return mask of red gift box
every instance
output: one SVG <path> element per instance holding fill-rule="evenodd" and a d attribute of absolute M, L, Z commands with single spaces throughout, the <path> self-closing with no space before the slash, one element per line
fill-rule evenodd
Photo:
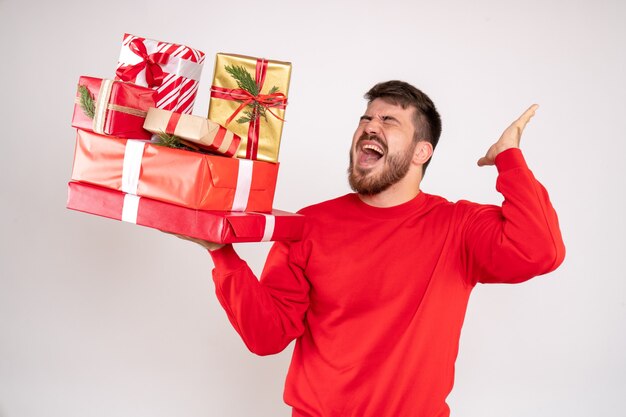
<path fill-rule="evenodd" d="M 205 56 L 203 52 L 187 46 L 144 38 L 125 33 L 123 38 L 121 50 L 116 71 L 116 79 L 130 82 L 157 90 L 157 102 L 155 107 L 180 113 L 191 114 L 197 91 Z"/>
<path fill-rule="evenodd" d="M 79 80 L 77 95 L 72 121 L 72 126 L 80 129 L 92 131 L 97 133 L 125 138 L 142 139 L 148 139 L 153 135 L 142 127 L 144 123 L 148 109 L 155 106 L 156 100 L 156 91 L 146 87 L 139 86 L 134 84 L 92 77 L 82 76 Z M 82 87 L 86 88 L 91 99 L 92 103 L 84 103 L 81 99 L 81 91 Z M 92 118 L 88 113 L 90 109 L 94 113 Z"/>
<path fill-rule="evenodd" d="M 174 204 L 200 210 L 252 211 L 271 212 L 278 171 L 278 164 L 203 154 L 156 145 L 145 141 L 129 140 L 100 135 L 78 129 L 73 168 L 71 179 Z"/>
<path fill-rule="evenodd" d="M 301 239 L 304 223 L 304 216 L 274 209 L 270 214 L 239 212 L 195 210 L 111 190 L 82 183 L 69 182 L 67 208 L 114 219 L 125 221 L 165 231 L 219 243 L 255 242 L 264 241 L 289 241 Z"/>

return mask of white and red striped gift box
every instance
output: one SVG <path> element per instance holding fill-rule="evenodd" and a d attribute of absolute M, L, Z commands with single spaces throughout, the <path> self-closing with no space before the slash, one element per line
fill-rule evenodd
<path fill-rule="evenodd" d="M 157 91 L 157 98 L 156 107 L 163 109 L 187 114 L 191 114 L 196 96 L 205 56 L 203 52 L 187 46 L 144 38 L 125 33 L 116 72 L 116 79 L 150 87 Z M 156 84 L 150 85 L 147 80 L 151 80 L 151 74 L 146 74 L 147 71 L 152 71 L 157 64 L 160 68 L 159 73 L 163 76 L 157 80 Z M 137 52 L 137 44 L 143 45 L 140 49 L 146 53 Z"/>

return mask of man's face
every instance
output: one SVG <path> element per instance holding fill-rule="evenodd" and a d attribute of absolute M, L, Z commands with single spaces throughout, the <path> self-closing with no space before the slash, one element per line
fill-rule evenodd
<path fill-rule="evenodd" d="M 413 118 L 416 110 L 412 107 L 404 109 L 399 105 L 390 104 L 381 99 L 375 99 L 368 106 L 354 134 L 350 153 L 349 180 L 351 188 L 359 194 L 368 195 L 378 194 L 404 178 L 409 170 L 416 145 L 413 140 L 415 129 Z"/>

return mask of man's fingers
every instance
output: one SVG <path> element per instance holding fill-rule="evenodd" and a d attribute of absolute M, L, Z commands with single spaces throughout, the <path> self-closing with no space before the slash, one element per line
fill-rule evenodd
<path fill-rule="evenodd" d="M 189 241 L 198 244 L 202 246 L 210 251 L 213 251 L 221 248 L 226 245 L 219 243 L 211 242 L 204 240 L 183 235 L 171 232 L 166 232 L 168 231 L 161 230 L 161 232 L 169 234 L 177 237 L 183 240 Z"/>
<path fill-rule="evenodd" d="M 533 104 L 512 124 L 516 126 L 521 130 L 523 130 L 530 120 L 535 114 L 535 113 L 539 106 L 538 104 Z"/>
<path fill-rule="evenodd" d="M 500 137 L 497 142 L 492 145 L 484 156 L 477 161 L 477 165 L 480 166 L 495 165 L 495 159 L 498 154 L 510 148 L 519 148 L 519 144 L 523 130 L 527 124 L 534 115 L 539 106 L 537 104 L 533 104 L 516 120 L 508 127 L 505 130 Z"/>

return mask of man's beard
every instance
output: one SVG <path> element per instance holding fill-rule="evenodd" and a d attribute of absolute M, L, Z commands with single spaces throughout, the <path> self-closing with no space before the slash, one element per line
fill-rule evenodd
<path fill-rule="evenodd" d="M 352 149 L 350 153 L 350 162 L 348 170 L 349 178 L 349 183 L 352 190 L 362 195 L 374 195 L 383 192 L 406 176 L 409 170 L 416 145 L 416 143 L 412 143 L 408 148 L 398 153 L 394 154 L 385 153 L 385 160 L 382 172 L 376 175 L 369 174 L 372 169 L 364 170 L 354 166 L 353 155 Z M 363 140 L 369 139 L 382 143 L 380 139 L 374 136 L 370 136 L 364 133 L 357 142 L 355 149 L 359 148 L 359 143 Z"/>

